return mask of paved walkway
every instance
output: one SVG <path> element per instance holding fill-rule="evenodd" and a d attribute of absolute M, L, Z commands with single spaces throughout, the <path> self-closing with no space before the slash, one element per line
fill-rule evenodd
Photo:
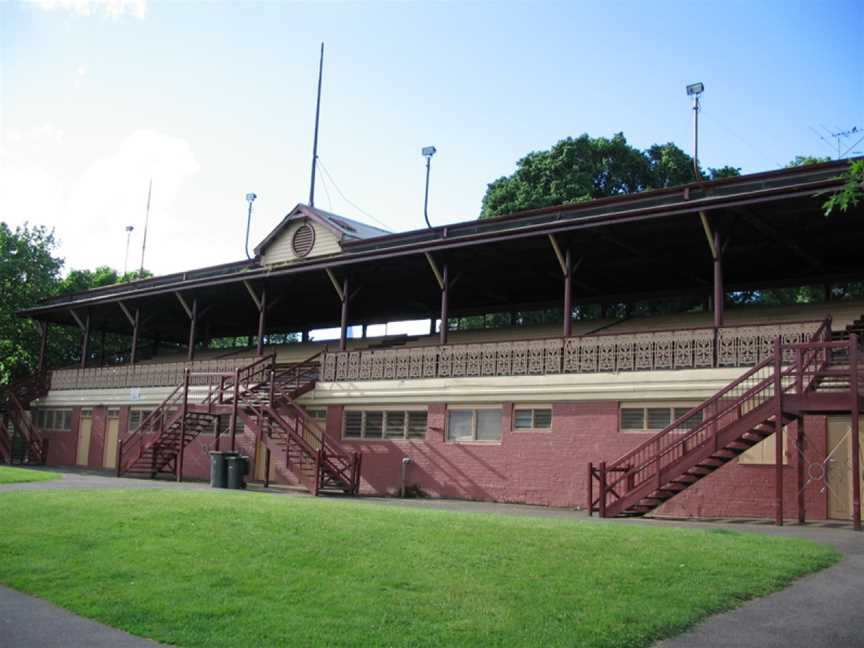
<path fill-rule="evenodd" d="M 46 601 L 0 586 L 0 644 L 5 648 L 156 648 L 161 645 L 149 640 L 143 639 L 73 614 Z"/>
<path fill-rule="evenodd" d="M 817 523 L 802 527 L 792 523 L 780 528 L 764 521 L 727 519 L 707 521 L 637 520 L 611 520 L 607 523 L 698 528 L 724 528 L 738 531 L 807 539 L 835 546 L 845 557 L 837 566 L 802 578 L 783 591 L 748 602 L 733 611 L 713 616 L 680 636 L 657 644 L 654 648 L 864 648 L 864 534 L 855 532 L 848 523 Z M 49 603 L 0 587 L 0 635 L 3 647 L 60 646 L 154 646 L 158 645 L 76 616 Z M 378 505 L 448 510 L 475 513 L 582 520 L 588 519 L 584 512 L 524 505 L 448 500 L 408 500 L 362 497 L 357 500 Z M 51 469 L 64 474 L 60 480 L 0 486 L 0 491 L 69 488 L 179 488 L 197 490 L 208 489 L 208 484 L 116 478 L 93 472 Z M 264 489 L 254 485 L 251 490 L 278 495 L 308 496 L 283 488 Z M 6 627 L 16 626 L 10 635 Z"/>

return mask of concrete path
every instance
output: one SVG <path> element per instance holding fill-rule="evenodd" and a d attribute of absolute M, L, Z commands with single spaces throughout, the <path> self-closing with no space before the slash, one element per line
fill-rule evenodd
<path fill-rule="evenodd" d="M 635 519 L 606 521 L 612 524 L 632 524 L 692 528 L 722 528 L 738 531 L 807 539 L 835 546 L 845 557 L 837 566 L 802 578 L 783 591 L 748 602 L 733 611 L 713 616 L 680 636 L 657 644 L 654 648 L 864 648 L 864 534 L 853 531 L 850 524 L 828 522 L 802 526 L 792 523 L 780 528 L 765 521 L 728 519 L 705 521 Z M 153 646 L 157 645 L 80 618 L 43 601 L 0 588 L 0 637 L 5 637 L 7 615 L 16 613 L 13 605 L 7 613 L 7 598 L 19 597 L 16 626 L 46 629 L 46 636 L 65 638 L 57 643 L 47 643 L 34 635 L 16 644 L 14 637 L 10 646 Z M 428 499 L 415 500 L 363 497 L 355 500 L 378 505 L 504 515 L 582 520 L 589 519 L 584 512 L 527 505 Z M 0 486 L 0 493 L 11 490 L 101 488 L 177 488 L 197 490 L 208 489 L 208 484 L 116 478 L 93 472 L 68 470 L 60 480 Z M 96 643 L 82 630 L 81 643 L 72 643 L 77 629 L 57 630 L 42 622 L 40 615 L 55 616 L 57 623 L 79 622 L 141 643 Z M 253 485 L 250 490 L 277 495 L 309 496 L 281 488 L 264 489 Z M 28 617 L 27 608 L 33 604 L 33 618 Z"/>
<path fill-rule="evenodd" d="M 149 640 L 143 639 L 73 614 L 46 601 L 0 586 L 0 644 L 5 648 L 156 648 L 162 645 Z"/>

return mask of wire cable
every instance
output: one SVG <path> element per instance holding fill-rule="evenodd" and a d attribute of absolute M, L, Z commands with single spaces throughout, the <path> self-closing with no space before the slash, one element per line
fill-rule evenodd
<path fill-rule="evenodd" d="M 318 162 L 325 174 L 329 179 L 334 188 L 342 199 L 365 216 L 392 232 L 393 228 L 372 215 L 347 198 L 333 178 L 329 171 L 323 163 L 319 156 Z"/>

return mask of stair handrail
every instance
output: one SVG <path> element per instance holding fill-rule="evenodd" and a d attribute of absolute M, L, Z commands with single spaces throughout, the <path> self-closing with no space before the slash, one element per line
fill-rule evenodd
<path fill-rule="evenodd" d="M 158 432 L 165 427 L 165 415 L 168 410 L 179 408 L 178 399 L 182 399 L 184 387 L 182 382 L 164 399 L 160 405 L 143 418 L 137 427 L 124 439 L 118 439 L 118 451 L 117 474 L 121 474 L 138 459 L 146 448 L 144 441 L 145 432 Z M 124 457 L 135 452 L 136 447 L 138 451 L 132 459 L 124 462 Z"/>
<path fill-rule="evenodd" d="M 11 390 L 7 392 L 7 404 L 8 412 L 14 424 L 16 430 L 24 439 L 30 451 L 34 453 L 38 460 L 43 463 L 45 456 L 46 441 L 31 420 L 26 414 L 23 406 L 15 392 Z"/>
<path fill-rule="evenodd" d="M 610 494 L 618 499 L 653 478 L 660 480 L 664 467 L 663 460 L 681 448 L 685 453 L 688 443 L 708 430 L 709 434 L 696 445 L 701 444 L 715 436 L 723 427 L 719 423 L 730 411 L 737 410 L 739 417 L 741 407 L 775 384 L 774 368 L 775 358 L 769 356 L 709 398 L 676 419 L 662 430 L 606 466 L 606 473 L 619 473 L 617 478 L 606 483 L 605 491 L 602 487 L 598 497 L 605 498 Z M 726 396 L 762 371 L 770 367 L 771 373 L 749 388 L 723 409 L 717 407 L 709 417 L 704 414 L 708 407 L 720 402 Z M 810 344 L 818 343 L 831 335 L 831 317 L 825 319 L 810 340 Z M 781 370 L 781 378 L 804 370 L 794 360 L 791 366 Z M 698 414 L 702 414 L 701 422 L 684 433 L 680 432 L 686 422 Z M 635 484 L 637 475 L 653 464 L 655 470 Z M 669 445 L 660 446 L 672 433 L 677 433 Z M 626 486 L 633 484 L 619 494 L 615 487 Z M 637 460 L 639 456 L 644 457 L 640 464 Z M 777 348 L 776 353 L 782 353 L 782 348 Z M 593 508 L 594 503 L 590 502 L 589 507 Z"/>
<path fill-rule="evenodd" d="M 0 419 L 0 461 L 4 461 L 11 464 L 12 460 L 12 447 L 11 438 L 1 417 Z"/>

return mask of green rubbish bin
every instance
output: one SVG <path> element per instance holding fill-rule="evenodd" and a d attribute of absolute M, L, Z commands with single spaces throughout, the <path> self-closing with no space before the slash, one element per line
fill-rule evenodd
<path fill-rule="evenodd" d="M 210 451 L 211 465 L 210 484 L 212 488 L 227 488 L 227 458 L 233 456 L 237 456 L 237 452 L 226 452 Z"/>
<path fill-rule="evenodd" d="M 245 475 L 248 468 L 248 457 L 235 455 L 226 457 L 227 467 L 227 488 L 232 489 L 242 489 L 246 487 L 245 480 Z"/>

